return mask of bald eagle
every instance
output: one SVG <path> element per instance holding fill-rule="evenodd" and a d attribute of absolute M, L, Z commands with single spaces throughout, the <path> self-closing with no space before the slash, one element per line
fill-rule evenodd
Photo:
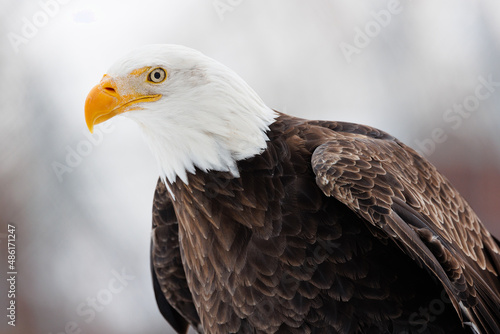
<path fill-rule="evenodd" d="M 177 332 L 185 333 L 190 325 L 200 333 L 500 333 L 500 246 L 457 190 L 424 158 L 391 135 L 371 127 L 352 123 L 301 119 L 271 110 L 239 76 L 225 66 L 195 50 L 176 45 L 149 45 L 132 52 L 115 63 L 88 95 L 85 106 L 85 118 L 89 129 L 117 115 L 127 116 L 139 124 L 158 163 L 160 176 L 154 196 L 151 259 L 154 291 L 160 311 Z"/>

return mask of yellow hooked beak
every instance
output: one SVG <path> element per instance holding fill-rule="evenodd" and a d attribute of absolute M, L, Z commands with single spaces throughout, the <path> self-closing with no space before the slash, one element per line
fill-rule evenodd
<path fill-rule="evenodd" d="M 161 98 L 161 94 L 151 95 L 144 95 L 136 92 L 132 89 L 126 93 L 120 93 L 120 92 L 115 81 L 107 75 L 105 75 L 99 84 L 92 88 L 92 89 L 88 95 L 85 104 L 85 115 L 86 123 L 90 132 L 92 133 L 94 125 L 101 123 L 109 119 L 126 111 L 132 110 L 138 108 L 133 106 L 135 103 L 156 101 Z"/>

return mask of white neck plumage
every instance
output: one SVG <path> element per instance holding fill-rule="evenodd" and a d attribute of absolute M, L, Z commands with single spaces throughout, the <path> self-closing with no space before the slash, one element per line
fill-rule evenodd
<path fill-rule="evenodd" d="M 216 68 L 199 79 L 197 84 L 183 89 L 178 89 L 173 93 L 143 107 L 144 109 L 127 112 L 127 116 L 133 119 L 142 126 L 148 143 L 158 163 L 162 180 L 174 183 L 178 177 L 184 183 L 188 183 L 187 173 L 195 173 L 195 168 L 205 171 L 224 171 L 232 173 L 235 177 L 239 177 L 236 162 L 259 154 L 266 148 L 268 139 L 266 132 L 277 116 L 273 110 L 266 106 L 257 94 L 238 76 L 227 68 Z M 200 86 L 199 80 L 205 81 Z"/>

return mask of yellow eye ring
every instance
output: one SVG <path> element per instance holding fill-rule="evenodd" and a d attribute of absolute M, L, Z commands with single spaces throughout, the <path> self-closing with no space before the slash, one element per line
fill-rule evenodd
<path fill-rule="evenodd" d="M 148 77 L 148 81 L 152 82 L 153 83 L 160 83 L 164 81 L 166 79 L 167 75 L 165 70 L 161 68 L 155 68 L 149 73 Z"/>

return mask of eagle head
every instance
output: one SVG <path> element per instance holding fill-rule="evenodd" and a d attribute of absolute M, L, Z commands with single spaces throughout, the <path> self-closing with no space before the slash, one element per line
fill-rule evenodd
<path fill-rule="evenodd" d="M 268 127 L 277 116 L 239 76 L 227 67 L 195 50 L 177 45 L 148 45 L 131 52 L 120 59 L 109 69 L 100 82 L 90 91 L 85 104 L 85 117 L 88 128 L 92 132 L 94 126 L 118 115 L 123 115 L 136 121 L 144 131 L 146 139 L 158 163 L 162 179 L 174 183 L 178 177 L 187 184 L 187 173 L 195 173 L 197 168 L 203 171 L 215 170 L 231 172 L 235 177 L 239 176 L 236 165 L 237 161 L 251 157 L 262 152 L 266 147 L 268 138 L 266 134 Z"/>

